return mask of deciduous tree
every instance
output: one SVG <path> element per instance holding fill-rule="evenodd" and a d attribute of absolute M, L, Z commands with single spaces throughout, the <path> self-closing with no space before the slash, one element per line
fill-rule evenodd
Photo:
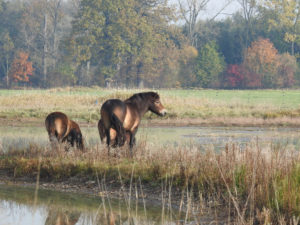
<path fill-rule="evenodd" d="M 0 57 L 2 58 L 2 63 L 1 63 L 5 72 L 6 76 L 5 81 L 6 79 L 6 85 L 8 88 L 9 84 L 9 70 L 10 66 L 13 56 L 14 44 L 8 32 L 7 32 L 1 37 L 0 42 L 0 47 L 1 53 L 2 53 Z"/>
<path fill-rule="evenodd" d="M 280 28 L 284 33 L 284 41 L 285 41 L 291 44 L 291 54 L 294 55 L 295 53 L 295 43 L 298 43 L 300 46 L 300 22 L 299 24 L 300 18 L 300 1 L 298 0 L 264 0 L 264 5 L 272 11 L 275 16 L 270 19 L 269 20 L 269 27 L 270 29 L 275 28 Z"/>
<path fill-rule="evenodd" d="M 216 43 L 214 42 L 208 42 L 204 47 L 200 49 L 198 57 L 196 59 L 195 70 L 196 76 L 197 74 L 198 85 L 201 87 L 206 87 L 204 88 L 218 86 L 217 82 L 219 81 L 218 77 L 220 73 L 224 71 L 225 63 L 223 57 L 218 53 Z"/>
<path fill-rule="evenodd" d="M 292 87 L 294 84 L 295 86 L 295 77 L 294 77 L 297 70 L 297 62 L 296 57 L 289 54 L 289 53 L 285 53 L 279 56 L 279 58 L 280 64 L 279 62 L 278 72 L 278 76 L 277 83 L 278 87 L 282 87 L 285 88 Z"/>
<path fill-rule="evenodd" d="M 25 52 L 21 51 L 19 51 L 14 59 L 9 72 L 9 76 L 13 79 L 13 81 L 18 83 L 21 82 L 29 82 L 29 76 L 32 76 L 34 70 L 32 64 L 33 63 L 28 60 L 29 56 L 29 54 Z"/>
<path fill-rule="evenodd" d="M 279 64 L 279 56 L 277 51 L 269 39 L 263 39 L 261 38 L 256 41 L 252 43 L 250 47 L 246 51 L 243 64 L 250 74 L 260 75 L 262 82 L 263 87 L 267 88 L 271 88 L 276 86 L 277 72 Z"/>

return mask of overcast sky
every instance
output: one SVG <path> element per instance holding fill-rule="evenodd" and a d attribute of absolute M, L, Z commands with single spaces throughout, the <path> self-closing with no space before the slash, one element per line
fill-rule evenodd
<path fill-rule="evenodd" d="M 211 18 L 219 12 L 222 7 L 230 0 L 210 0 L 209 4 L 208 4 L 206 12 L 202 12 L 202 15 L 200 15 L 200 18 L 205 19 L 207 18 Z M 223 12 L 223 13 L 219 15 L 216 19 L 222 19 L 227 16 L 237 11 L 241 8 L 237 0 L 232 0 L 231 2 L 226 8 Z M 178 3 L 178 0 L 171 0 L 171 3 L 176 4 Z"/>

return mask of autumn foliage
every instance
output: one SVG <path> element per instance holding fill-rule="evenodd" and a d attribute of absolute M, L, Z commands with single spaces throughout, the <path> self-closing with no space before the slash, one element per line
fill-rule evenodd
<path fill-rule="evenodd" d="M 258 79 L 261 79 L 262 85 L 267 88 L 276 86 L 276 76 L 279 65 L 280 64 L 279 59 L 279 55 L 277 51 L 272 42 L 268 39 L 263 39 L 261 38 L 256 41 L 249 47 L 245 53 L 243 65 L 245 66 L 246 70 L 253 74 L 260 75 Z"/>
<path fill-rule="evenodd" d="M 297 69 L 297 62 L 296 57 L 293 56 L 287 53 L 283 53 L 285 54 L 280 55 L 280 64 L 278 68 L 278 77 L 277 84 L 280 88 L 281 87 L 287 88 L 285 87 L 290 87 L 295 83 L 294 74 L 296 73 Z"/>
<path fill-rule="evenodd" d="M 34 68 L 33 70 L 32 62 L 29 61 L 29 54 L 25 52 L 21 51 L 19 51 L 16 55 L 11 66 L 9 73 L 10 77 L 15 81 L 13 82 L 29 82 L 29 76 L 32 76 L 33 74 Z"/>
<path fill-rule="evenodd" d="M 261 38 L 256 41 L 245 51 L 244 60 L 241 65 L 229 65 L 225 73 L 224 86 L 228 88 L 265 88 L 286 87 L 290 87 L 294 85 L 294 74 L 296 73 L 297 65 L 296 58 L 292 56 L 287 53 L 282 54 L 278 54 L 278 52 L 274 46 L 269 39 L 263 39 Z"/>
<path fill-rule="evenodd" d="M 235 64 L 233 65 L 228 65 L 226 73 L 227 74 L 226 81 L 226 86 L 232 88 L 236 88 L 240 87 L 240 88 L 244 86 L 244 79 L 245 79 L 243 71 L 242 72 L 243 68 L 239 65 Z"/>

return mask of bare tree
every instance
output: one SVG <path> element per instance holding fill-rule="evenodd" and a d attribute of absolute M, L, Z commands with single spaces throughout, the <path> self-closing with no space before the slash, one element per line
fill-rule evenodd
<path fill-rule="evenodd" d="M 248 47 L 249 43 L 249 39 L 250 33 L 252 29 L 252 21 L 255 15 L 256 11 L 257 4 L 257 0 L 237 0 L 240 5 L 241 5 L 242 9 L 242 14 L 244 18 L 245 22 L 246 32 L 245 49 Z"/>
<path fill-rule="evenodd" d="M 58 28 L 62 20 L 63 16 L 61 5 L 62 5 L 63 0 L 26 0 L 23 14 L 22 27 L 22 31 L 26 48 L 36 60 L 40 62 L 41 68 L 40 70 L 42 74 L 44 85 L 46 85 L 48 77 L 48 68 L 50 67 L 55 68 L 58 60 L 58 52 L 59 32 Z"/>
<path fill-rule="evenodd" d="M 58 27 L 60 22 L 61 22 L 63 15 L 62 9 L 61 8 L 62 0 L 50 0 L 48 3 L 48 10 L 51 20 L 52 24 L 51 41 L 51 51 L 50 53 L 53 59 L 53 65 L 55 69 L 57 63 L 58 57 Z"/>
<path fill-rule="evenodd" d="M 188 37 L 192 46 L 197 47 L 197 31 L 197 27 L 196 25 L 200 15 L 200 13 L 205 11 L 207 6 L 211 0 L 178 0 L 179 7 L 180 13 L 184 20 L 186 24 L 188 32 Z M 227 0 L 223 6 L 221 8 L 210 20 L 212 20 L 216 18 L 232 1 L 233 0 Z"/>

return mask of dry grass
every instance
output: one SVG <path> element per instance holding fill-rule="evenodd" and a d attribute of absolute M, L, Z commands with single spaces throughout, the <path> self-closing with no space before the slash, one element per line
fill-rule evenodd
<path fill-rule="evenodd" d="M 83 177 L 90 180 L 105 179 L 106 183 L 113 182 L 117 185 L 130 187 L 140 183 L 145 187 L 162 190 L 161 195 L 169 192 L 170 196 L 164 199 L 170 199 L 182 195 L 182 204 L 191 211 L 200 210 L 199 205 L 212 206 L 220 205 L 228 211 L 227 216 L 237 224 L 251 224 L 255 223 L 264 224 L 276 223 L 285 224 L 299 224 L 300 212 L 300 152 L 277 145 L 261 149 L 258 144 L 253 143 L 241 151 L 237 145 L 229 145 L 218 154 L 211 150 L 202 151 L 196 146 L 165 147 L 149 148 L 142 142 L 136 149 L 133 159 L 128 156 L 126 149 L 116 150 L 114 156 L 108 156 L 105 148 L 95 148 L 82 152 L 74 150 L 67 152 L 60 148 L 54 150 L 32 144 L 29 148 L 21 152 L 12 150 L 8 153 L 2 153 L 0 159 L 0 170 L 9 171 L 12 177 L 36 177 L 40 165 L 40 180 L 64 180 L 74 177 Z"/>
<path fill-rule="evenodd" d="M 276 91 L 267 90 L 253 91 L 227 91 L 205 90 L 159 90 L 163 103 L 169 112 L 167 118 L 174 119 L 200 119 L 213 122 L 221 118 L 225 123 L 229 119 L 242 118 L 254 121 L 257 119 L 279 121 L 283 118 L 289 124 L 293 124 L 293 120 L 300 117 L 300 112 L 299 108 L 300 100 L 300 91 L 296 90 Z M 93 88 L 61 88 L 45 90 L 0 90 L 0 118 L 9 119 L 35 119 L 39 121 L 43 120 L 48 113 L 54 111 L 63 111 L 72 118 L 80 122 L 96 122 L 99 118 L 99 110 L 102 103 L 109 98 L 115 98 L 126 99 L 134 93 L 147 90 L 124 90 Z M 149 119 L 158 118 L 149 113 L 145 117 Z"/>

